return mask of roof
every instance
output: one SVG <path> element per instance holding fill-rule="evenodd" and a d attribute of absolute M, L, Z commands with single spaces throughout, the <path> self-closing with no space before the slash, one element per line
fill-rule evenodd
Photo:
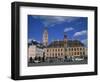
<path fill-rule="evenodd" d="M 69 48 L 70 47 L 84 47 L 84 44 L 78 40 L 69 40 L 67 44 Z"/>
<path fill-rule="evenodd" d="M 50 43 L 47 47 L 64 47 L 64 41 L 54 41 Z"/>
<path fill-rule="evenodd" d="M 67 46 L 65 47 L 84 47 L 84 44 L 77 40 L 68 40 L 67 42 Z M 50 43 L 47 47 L 64 47 L 64 41 L 54 41 Z"/>
<path fill-rule="evenodd" d="M 84 47 L 84 44 L 78 40 L 68 40 L 67 42 L 67 46 L 66 47 Z M 47 48 L 52 47 L 56 47 L 54 48 L 59 47 L 65 47 L 64 45 L 64 41 L 52 41 L 47 47 Z M 40 48 L 45 48 L 45 46 L 41 43 L 37 42 L 39 41 L 31 40 L 32 41 L 28 42 L 28 47 L 32 45 L 35 45 Z"/>

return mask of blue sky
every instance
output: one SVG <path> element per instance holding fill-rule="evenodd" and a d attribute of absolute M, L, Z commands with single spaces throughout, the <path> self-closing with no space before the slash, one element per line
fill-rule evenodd
<path fill-rule="evenodd" d="M 72 39 L 75 40 L 73 39 L 77 40 L 75 39 L 79 40 L 85 44 L 87 44 L 87 34 L 88 18 L 86 17 L 77 17 L 61 16 L 53 16 L 37 15 L 28 15 L 28 40 L 32 39 L 36 40 L 40 42 L 42 42 L 43 32 L 45 27 L 48 28 L 49 42 L 49 43 L 53 40 L 63 40 L 63 38 L 64 32 L 65 32 L 68 38 L 68 39 Z"/>

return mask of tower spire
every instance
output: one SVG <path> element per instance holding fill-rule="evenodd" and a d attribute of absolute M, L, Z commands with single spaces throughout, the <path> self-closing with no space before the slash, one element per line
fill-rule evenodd
<path fill-rule="evenodd" d="M 47 46 L 48 44 L 48 31 L 47 27 L 44 28 L 43 37 L 43 42 L 44 46 Z"/>
<path fill-rule="evenodd" d="M 67 41 L 67 36 L 65 31 L 64 34 L 64 41 Z"/>
<path fill-rule="evenodd" d="M 64 47 L 67 47 L 67 36 L 65 31 L 64 34 Z"/>

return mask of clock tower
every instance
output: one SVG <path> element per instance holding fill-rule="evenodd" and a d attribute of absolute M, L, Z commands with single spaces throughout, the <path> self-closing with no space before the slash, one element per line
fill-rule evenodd
<path fill-rule="evenodd" d="M 44 46 L 46 46 L 47 48 L 48 42 L 48 33 L 47 26 L 44 30 L 43 35 L 43 42 Z"/>

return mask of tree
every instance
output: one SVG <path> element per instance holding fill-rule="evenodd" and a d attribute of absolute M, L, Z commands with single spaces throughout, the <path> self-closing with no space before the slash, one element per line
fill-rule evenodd
<path fill-rule="evenodd" d="M 43 53 L 42 61 L 45 62 L 45 53 Z"/>
<path fill-rule="evenodd" d="M 36 60 L 38 59 L 37 56 L 33 59 Z"/>
<path fill-rule="evenodd" d="M 41 61 L 41 57 L 38 57 L 38 60 Z"/>
<path fill-rule="evenodd" d="M 32 63 L 33 59 L 34 58 L 30 57 L 29 62 Z"/>
<path fill-rule="evenodd" d="M 67 59 L 67 56 L 65 56 L 65 59 Z"/>

